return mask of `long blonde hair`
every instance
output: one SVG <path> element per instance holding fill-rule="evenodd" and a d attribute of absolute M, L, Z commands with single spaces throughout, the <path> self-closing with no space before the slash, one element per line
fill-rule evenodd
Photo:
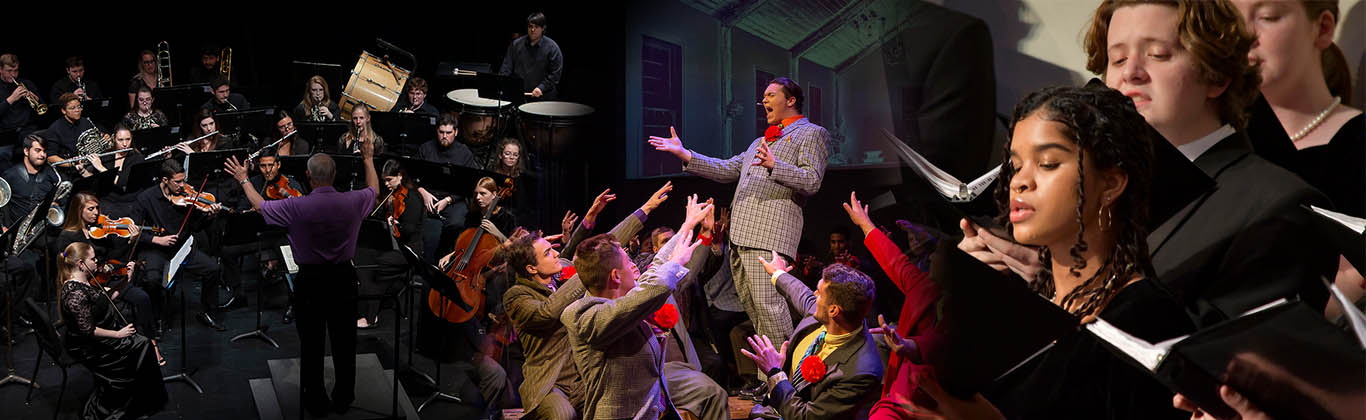
<path fill-rule="evenodd" d="M 77 192 L 70 201 L 66 215 L 66 219 L 61 230 L 77 232 L 83 229 L 85 221 L 81 218 L 84 209 L 90 201 L 99 204 L 99 199 L 95 196 L 87 192 Z"/>

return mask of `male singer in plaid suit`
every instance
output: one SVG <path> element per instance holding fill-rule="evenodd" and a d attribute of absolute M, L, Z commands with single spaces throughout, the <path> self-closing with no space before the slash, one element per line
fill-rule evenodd
<path fill-rule="evenodd" d="M 760 257 L 768 258 L 774 250 L 790 260 L 795 256 L 803 226 L 803 208 L 808 198 L 820 189 L 827 161 L 830 136 L 826 129 L 810 122 L 800 114 L 804 99 L 800 86 L 788 78 L 780 77 L 771 81 L 765 90 L 762 102 L 770 128 L 742 153 L 725 160 L 705 156 L 685 148 L 671 126 L 671 138 L 651 136 L 648 142 L 658 150 L 668 152 L 683 161 L 685 171 L 719 182 L 738 182 L 732 205 L 732 229 L 729 239 L 735 251 L 731 253 L 730 261 L 734 283 L 743 306 L 753 322 L 757 332 L 775 342 L 787 341 L 793 330 L 793 319 L 783 298 L 777 291 L 759 261 Z"/>

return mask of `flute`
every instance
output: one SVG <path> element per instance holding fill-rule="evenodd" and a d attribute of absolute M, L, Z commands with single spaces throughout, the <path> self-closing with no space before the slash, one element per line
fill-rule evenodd
<path fill-rule="evenodd" d="M 216 130 L 212 132 L 191 140 L 184 141 L 147 156 L 144 160 L 150 160 L 177 148 L 182 145 L 188 145 L 193 143 L 218 134 L 220 132 Z"/>

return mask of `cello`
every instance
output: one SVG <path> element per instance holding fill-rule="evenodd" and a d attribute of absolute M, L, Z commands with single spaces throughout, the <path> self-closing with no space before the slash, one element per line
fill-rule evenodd
<path fill-rule="evenodd" d="M 459 303 L 444 296 L 435 289 L 429 290 L 428 305 L 433 314 L 451 323 L 462 323 L 484 312 L 485 297 L 485 279 L 482 272 L 495 255 L 495 251 L 501 244 L 480 227 L 476 226 L 465 230 L 457 239 L 454 252 L 462 256 L 457 260 L 452 260 L 448 267 L 442 267 L 442 271 L 454 282 L 459 293 L 459 299 L 470 307 L 467 311 Z M 505 179 L 503 187 L 498 191 L 483 215 L 483 220 L 491 217 L 500 200 L 510 195 L 514 187 L 512 179 Z"/>

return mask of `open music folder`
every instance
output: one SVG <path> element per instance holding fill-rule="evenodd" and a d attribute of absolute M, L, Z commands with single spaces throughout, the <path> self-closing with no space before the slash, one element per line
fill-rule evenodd
<path fill-rule="evenodd" d="M 1217 391 L 1222 384 L 1227 384 L 1274 418 L 1292 418 L 1303 419 L 1336 418 L 1325 410 L 1323 398 L 1327 393 L 1362 394 L 1366 389 L 1366 355 L 1361 337 L 1354 337 L 1326 321 L 1320 311 L 1298 302 L 1281 299 L 1252 310 L 1239 317 L 1188 335 L 1157 343 L 1151 343 L 1135 337 L 1101 319 L 1085 327 L 1113 352 L 1150 374 L 1173 391 L 1193 401 L 1203 410 L 1219 418 L 1237 418 L 1237 413 L 1224 402 Z M 1351 305 L 1347 309 L 1359 320 L 1362 314 Z"/>

